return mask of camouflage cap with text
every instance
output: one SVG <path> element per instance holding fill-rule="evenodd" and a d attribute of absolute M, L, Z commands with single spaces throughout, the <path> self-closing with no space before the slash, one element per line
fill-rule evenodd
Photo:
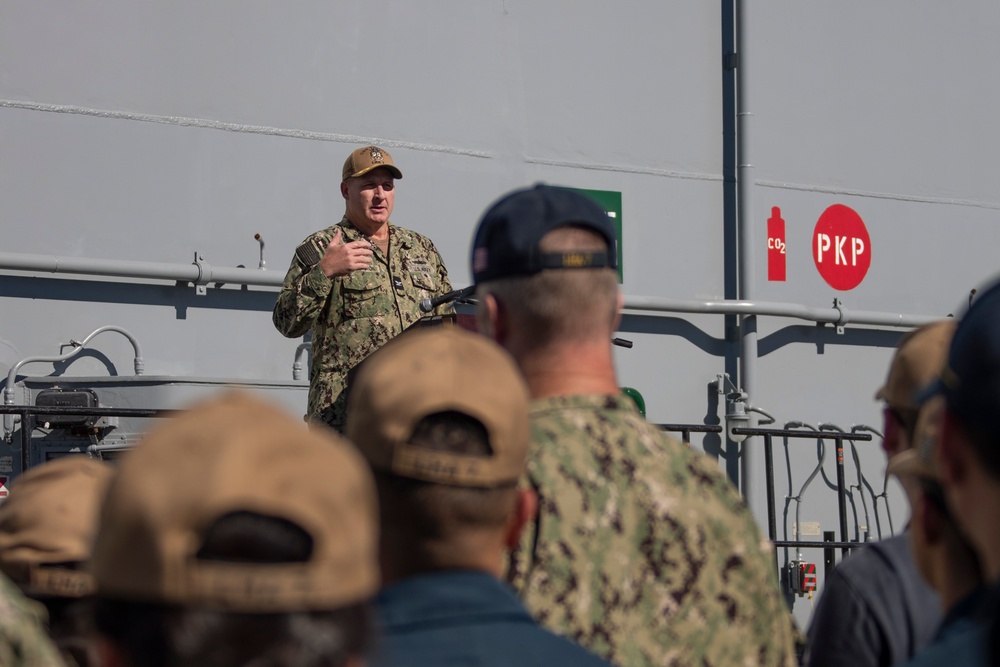
<path fill-rule="evenodd" d="M 374 486 L 369 469 L 353 446 L 328 430 L 311 430 L 282 410 L 247 394 L 231 392 L 170 419 L 156 428 L 123 456 L 104 502 L 92 563 L 100 597 L 232 612 L 269 613 L 331 610 L 366 601 L 379 586 L 376 551 L 377 515 Z M 305 562 L 255 563 L 251 554 L 239 562 L 203 559 L 197 555 L 208 530 L 221 518 L 236 512 L 249 512 L 290 522 L 305 531 L 313 541 L 310 557 Z"/>
<path fill-rule="evenodd" d="M 342 174 L 342 180 L 361 176 L 379 167 L 385 167 L 391 172 L 394 178 L 402 179 L 402 172 L 396 167 L 390 154 L 385 150 L 376 146 L 367 146 L 355 150 L 349 155 L 344 164 Z"/>
<path fill-rule="evenodd" d="M 472 253 L 472 272 L 476 284 L 507 277 L 529 276 L 546 269 L 617 268 L 617 235 L 613 222 L 604 210 L 588 197 L 570 189 L 539 184 L 533 187 L 514 191 L 497 200 L 483 215 L 474 237 Z M 577 226 L 589 229 L 601 235 L 608 246 L 605 251 L 579 251 L 559 253 L 542 253 L 538 245 L 548 232 L 566 226 Z"/>
<path fill-rule="evenodd" d="M 510 356 L 500 347 L 485 337 L 454 327 L 434 327 L 407 332 L 391 341 L 365 361 L 355 381 L 348 404 L 347 435 L 360 449 L 373 468 L 400 476 L 454 486 L 495 487 L 515 482 L 525 472 L 529 438 L 527 388 Z M 412 445 L 409 440 L 416 426 L 425 416 L 453 410 L 476 419 L 485 427 L 492 453 L 489 458 L 448 452 Z"/>

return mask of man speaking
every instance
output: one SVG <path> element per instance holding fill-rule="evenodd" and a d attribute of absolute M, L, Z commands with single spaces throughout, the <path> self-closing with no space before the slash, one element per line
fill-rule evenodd
<path fill-rule="evenodd" d="M 273 311 L 273 324 L 285 337 L 296 338 L 312 330 L 312 359 L 308 408 L 308 419 L 325 423 L 338 431 L 343 431 L 346 412 L 346 388 L 348 372 L 374 351 L 425 315 L 420 309 L 420 302 L 451 291 L 447 270 L 434 244 L 427 237 L 389 223 L 394 203 L 395 181 L 403 177 L 387 151 L 373 145 L 354 150 L 344 164 L 340 188 L 346 204 L 344 217 L 339 223 L 310 235 L 296 249 Z M 451 305 L 441 305 L 434 311 L 439 314 L 451 311 Z"/>

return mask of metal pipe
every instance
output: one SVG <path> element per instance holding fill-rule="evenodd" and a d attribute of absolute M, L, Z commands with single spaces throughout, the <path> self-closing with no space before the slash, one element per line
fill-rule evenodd
<path fill-rule="evenodd" d="M 853 460 L 854 461 L 857 481 L 856 487 L 859 493 L 862 505 L 865 524 L 865 534 L 869 533 L 871 520 L 868 510 L 867 503 L 864 496 L 864 486 L 867 482 L 862 472 L 860 461 L 856 446 L 853 441 L 849 441 Z M 856 504 L 854 500 L 853 491 L 855 485 L 846 486 L 846 491 L 850 493 L 855 524 L 855 539 L 866 543 L 869 539 L 863 539 L 861 530 L 857 515 Z M 820 430 L 831 431 L 843 433 L 843 429 L 835 424 L 829 423 L 821 423 L 819 426 Z M 850 433 L 857 432 L 853 426 Z"/>
<path fill-rule="evenodd" d="M 188 264 L 176 264 L 126 260 L 115 260 L 12 253 L 0 253 L 0 269 L 53 273 L 62 273 L 119 277 L 158 279 L 194 283 L 223 283 L 278 287 L 282 285 L 284 276 L 258 269 L 214 267 L 204 262 Z"/>
<path fill-rule="evenodd" d="M 311 341 L 299 344 L 296 349 L 293 365 L 293 380 L 298 381 L 302 379 L 303 364 L 302 360 L 307 351 L 311 351 L 312 346 Z"/>
<path fill-rule="evenodd" d="M 265 270 L 265 261 L 264 257 L 265 243 L 263 238 L 261 234 L 258 233 L 254 235 L 254 239 L 258 241 L 259 245 L 259 261 L 258 270 Z"/>
<path fill-rule="evenodd" d="M 941 316 L 928 316 L 872 311 L 848 311 L 842 307 L 816 308 L 788 302 L 758 302 L 746 300 L 698 301 L 674 300 L 657 297 L 625 296 L 624 309 L 656 312 L 712 314 L 762 315 L 792 318 L 811 322 L 843 325 L 851 323 L 869 325 L 914 328 L 939 320 Z M 747 386 L 741 384 L 745 391 Z"/>
<path fill-rule="evenodd" d="M 66 354 L 55 356 L 40 356 L 24 358 L 11 366 L 8 373 L 5 387 L 3 405 L 14 405 L 14 388 L 17 372 L 21 367 L 29 363 L 42 362 L 56 363 L 70 359 L 84 350 L 91 339 L 101 333 L 109 331 L 118 333 L 126 337 L 132 345 L 134 350 L 134 370 L 136 375 L 142 375 L 144 368 L 144 363 L 139 342 L 130 332 L 123 328 L 116 326 L 104 326 L 93 331 L 82 342 L 70 341 L 74 349 Z M 13 415 L 5 415 L 3 420 L 4 424 L 4 439 L 9 438 L 13 430 Z"/>
<path fill-rule="evenodd" d="M 204 283 L 219 282 L 231 284 L 279 287 L 283 284 L 283 275 L 259 269 L 213 267 L 207 263 L 176 264 L 126 260 L 98 259 L 0 252 L 0 270 L 171 280 L 175 282 Z M 759 302 L 747 300 L 696 301 L 643 296 L 625 296 L 624 310 L 671 313 L 757 315 L 791 318 L 810 322 L 840 325 L 853 324 L 913 328 L 939 320 L 940 316 L 929 316 L 873 311 L 848 311 L 842 307 L 817 308 L 789 302 Z"/>
<path fill-rule="evenodd" d="M 846 500 L 845 473 L 843 445 L 843 440 L 836 440 L 836 463 L 837 481 L 839 524 L 841 539 L 842 542 L 848 542 L 847 531 Z M 843 551 L 844 556 L 848 556 L 851 550 L 845 547 Z"/>
<path fill-rule="evenodd" d="M 834 541 L 830 542 L 814 540 L 810 541 L 780 540 L 775 543 L 777 548 L 789 547 L 815 549 L 821 548 L 825 550 L 829 548 L 834 548 L 852 549 L 864 546 L 862 543 L 849 541 L 843 542 Z M 834 531 L 826 531 L 832 534 Z"/>
<path fill-rule="evenodd" d="M 769 537 L 772 543 L 777 539 L 776 524 L 776 514 L 773 463 L 773 444 L 771 434 L 764 435 L 766 488 L 767 498 L 768 529 Z"/>
<path fill-rule="evenodd" d="M 835 550 L 832 546 L 824 547 L 824 575 L 825 581 L 829 581 L 829 578 L 836 564 Z M 824 531 L 823 536 L 823 541 L 826 543 L 833 543 L 835 540 L 835 533 L 832 531 Z"/>
<path fill-rule="evenodd" d="M 801 537 L 801 531 L 800 512 L 802 501 L 802 497 L 805 491 L 822 468 L 825 461 L 825 444 L 819 439 L 820 451 L 818 463 L 809 476 L 796 495 L 790 497 L 796 501 L 795 520 L 794 524 L 796 532 L 796 536 Z M 815 426 L 801 421 L 793 421 L 785 424 L 785 430 L 789 430 L 794 427 L 799 427 L 808 428 L 814 431 L 818 431 Z M 801 552 L 797 550 L 796 560 L 802 561 Z"/>
<path fill-rule="evenodd" d="M 738 60 L 736 69 L 737 89 L 737 229 L 738 295 L 741 301 L 752 300 L 756 282 L 755 247 L 755 231 L 753 201 L 754 178 L 753 180 L 752 123 L 753 117 L 752 88 L 749 84 L 750 65 L 752 57 L 749 1 L 737 0 L 735 25 Z M 751 314 L 743 316 L 740 327 L 740 356 L 738 385 L 749 396 L 754 396 L 758 343 L 756 315 Z M 752 508 L 756 504 L 752 495 L 753 463 L 752 442 L 744 441 L 741 448 L 741 488 L 744 496 Z M 756 414 L 749 413 L 751 428 L 757 425 Z"/>

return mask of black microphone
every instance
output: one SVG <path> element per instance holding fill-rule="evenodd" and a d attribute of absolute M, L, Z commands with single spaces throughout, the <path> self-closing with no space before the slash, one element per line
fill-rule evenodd
<path fill-rule="evenodd" d="M 432 298 L 425 298 L 420 301 L 419 307 L 422 312 L 429 313 L 433 311 L 437 306 L 464 298 L 472 294 L 476 288 L 475 284 L 459 290 L 455 290 Z"/>

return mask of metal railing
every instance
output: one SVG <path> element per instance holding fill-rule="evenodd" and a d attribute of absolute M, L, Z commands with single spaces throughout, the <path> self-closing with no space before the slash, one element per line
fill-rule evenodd
<path fill-rule="evenodd" d="M 763 438 L 765 457 L 765 475 L 767 499 L 768 527 L 769 540 L 777 547 L 810 548 L 842 548 L 845 556 L 852 550 L 863 543 L 848 540 L 845 475 L 843 441 L 871 441 L 872 435 L 865 433 L 834 431 L 807 431 L 787 429 L 750 428 L 734 427 L 732 430 L 735 435 L 759 436 Z M 836 443 L 836 465 L 839 527 L 841 540 L 837 542 L 819 541 L 778 541 L 777 535 L 774 480 L 773 437 L 796 439 L 805 439 L 817 441 L 832 440 Z"/>
<path fill-rule="evenodd" d="M 653 424 L 662 430 L 672 432 L 677 432 L 681 433 L 684 444 L 690 445 L 690 434 L 694 432 L 711 433 L 721 433 L 723 429 L 718 425 L 694 424 L 682 424 L 662 423 L 664 424 Z"/>

